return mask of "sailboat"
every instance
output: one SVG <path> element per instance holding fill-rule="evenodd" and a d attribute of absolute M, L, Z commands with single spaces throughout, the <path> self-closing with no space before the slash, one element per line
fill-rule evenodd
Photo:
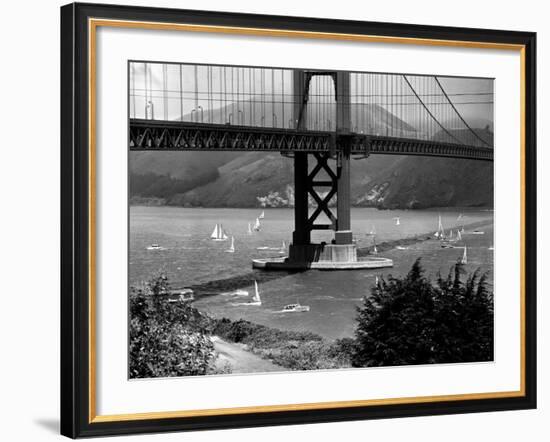
<path fill-rule="evenodd" d="M 215 241 L 226 241 L 228 238 L 223 228 L 222 224 L 217 223 L 211 235 L 211 239 Z"/>
<path fill-rule="evenodd" d="M 376 254 L 374 255 L 378 254 L 378 252 L 375 238 L 373 238 L 374 246 L 372 253 L 372 254 Z"/>
<path fill-rule="evenodd" d="M 400 225 L 400 217 L 394 217 L 393 219 L 397 220 L 396 221 L 395 225 Z"/>
<path fill-rule="evenodd" d="M 252 231 L 251 224 L 249 221 L 248 226 L 247 234 L 248 232 L 248 234 L 252 234 Z"/>
<path fill-rule="evenodd" d="M 374 224 L 373 224 L 369 233 L 367 234 L 372 235 L 376 235 L 376 232 Z"/>
<path fill-rule="evenodd" d="M 262 304 L 258 287 L 257 281 L 255 279 L 254 283 L 255 289 L 255 293 L 251 301 L 247 302 L 239 303 L 232 304 L 238 306 L 261 306 Z"/>
<path fill-rule="evenodd" d="M 457 241 L 462 240 L 462 237 L 461 230 L 458 230 L 457 233 Z"/>
<path fill-rule="evenodd" d="M 379 279 L 378 275 L 376 275 L 375 280 L 375 284 L 378 288 L 379 283 Z"/>
<path fill-rule="evenodd" d="M 228 253 L 234 253 L 235 251 L 234 241 L 234 237 L 232 235 L 231 240 L 231 244 L 229 249 L 225 251 Z"/>
<path fill-rule="evenodd" d="M 434 235 L 435 237 L 441 239 L 439 240 L 444 240 L 446 237 L 444 229 L 442 223 L 441 215 L 438 215 L 438 229 Z"/>
<path fill-rule="evenodd" d="M 280 251 L 280 253 L 286 253 L 286 244 L 284 240 L 283 239 Z"/>
<path fill-rule="evenodd" d="M 252 299 L 253 305 L 260 305 L 262 304 L 259 291 L 258 285 L 256 280 L 254 281 L 255 289 L 255 293 Z"/>
<path fill-rule="evenodd" d="M 256 218 L 255 222 L 253 227 L 254 231 L 260 231 L 261 227 L 260 221 L 259 218 L 260 217 Z"/>
<path fill-rule="evenodd" d="M 464 250 L 463 256 L 461 260 L 461 264 L 467 264 L 467 248 L 465 245 Z"/>
<path fill-rule="evenodd" d="M 265 217 L 265 211 L 262 211 L 258 218 L 260 219 L 264 219 Z"/>

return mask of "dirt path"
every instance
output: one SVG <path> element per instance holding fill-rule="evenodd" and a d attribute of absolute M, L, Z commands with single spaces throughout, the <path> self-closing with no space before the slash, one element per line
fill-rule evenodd
<path fill-rule="evenodd" d="M 231 366 L 232 373 L 244 373 L 286 371 L 287 369 L 262 358 L 244 349 L 242 345 L 228 342 L 216 336 L 211 338 L 218 356 L 216 360 L 216 368 L 221 369 L 228 364 Z"/>

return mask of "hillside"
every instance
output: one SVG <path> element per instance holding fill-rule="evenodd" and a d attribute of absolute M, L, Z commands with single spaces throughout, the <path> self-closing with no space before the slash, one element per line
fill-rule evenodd
<path fill-rule="evenodd" d="M 406 157 L 371 181 L 366 186 L 352 189 L 352 194 L 355 205 L 394 209 L 402 208 L 453 207 L 493 207 L 493 164 L 489 162 L 484 162 L 473 160 L 421 157 Z"/>
<path fill-rule="evenodd" d="M 181 206 L 224 207 L 256 207 L 261 206 L 280 207 L 293 206 L 293 160 L 276 153 L 250 152 L 130 152 L 130 195 L 132 204 L 163 204 Z M 422 208 L 440 206 L 480 206 L 491 207 L 493 203 L 493 164 L 489 162 L 444 158 L 374 155 L 366 159 L 353 160 L 351 167 L 353 205 L 385 208 Z M 378 127 L 397 126 L 408 132 L 414 129 L 382 108 L 370 106 L 364 109 L 376 116 Z M 492 134 L 488 126 L 484 129 L 475 129 L 479 136 L 488 142 L 492 143 Z M 447 139 L 442 135 L 436 135 L 434 139 Z M 454 131 L 458 137 L 464 136 L 460 131 Z"/>

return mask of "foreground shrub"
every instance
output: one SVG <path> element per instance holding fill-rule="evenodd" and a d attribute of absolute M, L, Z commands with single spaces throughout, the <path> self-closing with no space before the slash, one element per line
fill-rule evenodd
<path fill-rule="evenodd" d="M 487 287 L 485 275 L 480 276 L 478 271 L 466 278 L 466 282 L 462 282 L 463 268 L 462 264 L 456 264 L 451 270 L 447 278 L 438 277 L 436 285 L 432 284 L 424 275 L 419 259 L 415 262 L 407 276 L 401 279 L 390 277 L 388 281 L 383 281 L 372 289 L 371 296 L 364 299 L 364 304 L 358 311 L 356 337 L 351 359 L 353 366 L 377 366 L 463 362 L 489 361 L 493 359 L 493 298 Z"/>
<path fill-rule="evenodd" d="M 130 329 L 129 333 L 130 345 L 130 378 L 162 377 L 196 375 L 203 375 L 210 372 L 214 354 L 214 348 L 209 336 L 210 320 L 187 302 L 169 303 L 164 296 L 169 293 L 170 289 L 166 276 L 161 274 L 150 280 L 143 288 L 132 288 L 130 294 Z"/>

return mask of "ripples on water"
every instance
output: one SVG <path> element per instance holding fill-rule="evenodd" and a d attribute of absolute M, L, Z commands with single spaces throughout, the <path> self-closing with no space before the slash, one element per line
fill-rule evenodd
<path fill-rule="evenodd" d="M 287 245 L 291 242 L 293 226 L 293 209 L 266 209 L 261 231 L 247 234 L 248 222 L 253 222 L 262 209 L 217 209 L 154 207 L 130 207 L 130 284 L 138 284 L 162 268 L 166 272 L 173 287 L 189 286 L 252 272 L 251 258 L 280 255 L 273 251 L 258 251 L 258 247 L 280 247 L 283 239 Z M 462 255 L 464 249 L 443 249 L 435 239 L 407 246 L 405 250 L 394 249 L 380 254 L 394 260 L 394 267 L 387 269 L 331 272 L 315 271 L 301 272 L 260 284 L 262 307 L 235 306 L 236 301 L 227 296 L 208 296 L 194 302 L 197 307 L 218 317 L 241 318 L 282 329 L 309 330 L 331 338 L 351 336 L 355 326 L 356 306 L 360 305 L 362 297 L 368 293 L 376 277 L 391 274 L 399 276 L 407 272 L 416 258 L 421 257 L 426 272 L 434 279 L 439 270 L 446 275 L 450 268 Z M 493 245 L 492 210 L 457 210 L 387 211 L 365 208 L 353 208 L 352 213 L 352 228 L 359 248 L 372 245 L 372 237 L 365 235 L 375 225 L 377 243 L 436 231 L 439 212 L 445 229 L 487 220 L 488 226 L 481 228 L 485 235 L 464 235 L 468 247 L 468 272 L 480 268 L 487 273 L 492 283 L 493 252 L 487 248 Z M 226 253 L 231 241 L 220 242 L 212 241 L 210 235 L 216 223 L 222 223 L 228 235 L 235 238 L 235 253 Z M 283 305 L 296 302 L 311 306 L 310 313 L 279 313 Z M 321 231 L 313 234 L 313 241 L 332 240 L 332 232 Z M 159 244 L 164 250 L 146 250 L 152 244 Z M 464 213 L 464 220 L 457 220 L 459 213 Z M 400 217 L 400 225 L 396 225 L 394 217 Z M 253 287 L 243 288 L 253 294 Z"/>

